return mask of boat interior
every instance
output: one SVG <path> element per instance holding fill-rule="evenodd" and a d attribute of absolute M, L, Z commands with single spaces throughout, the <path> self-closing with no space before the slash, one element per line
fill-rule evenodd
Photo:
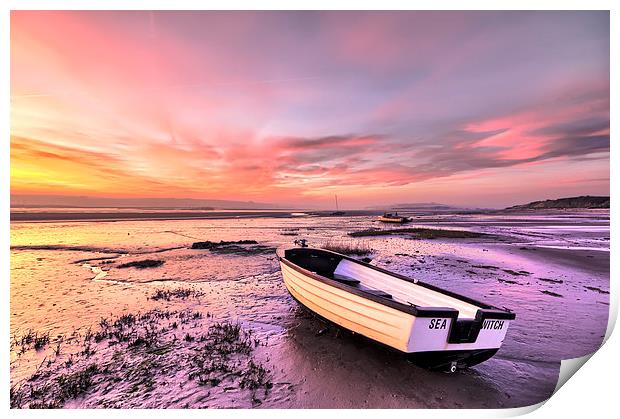
<path fill-rule="evenodd" d="M 446 307 L 458 310 L 458 319 L 474 319 L 480 307 L 441 292 L 418 284 L 413 280 L 409 281 L 373 268 L 331 252 L 320 249 L 302 248 L 287 249 L 284 254 L 284 258 L 300 267 L 323 277 L 331 279 L 376 296 L 392 300 L 407 305 L 411 304 L 422 307 Z"/>

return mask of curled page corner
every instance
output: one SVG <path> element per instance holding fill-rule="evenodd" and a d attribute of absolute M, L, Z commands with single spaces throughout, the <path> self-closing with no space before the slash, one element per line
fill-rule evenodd
<path fill-rule="evenodd" d="M 558 381 L 551 397 L 601 348 L 608 340 L 615 327 L 618 313 L 618 299 L 617 298 L 610 298 L 610 306 L 607 329 L 601 346 L 596 351 L 581 357 L 563 360 L 561 362 Z"/>
<path fill-rule="evenodd" d="M 556 386 L 552 394 L 546 399 L 538 403 L 517 408 L 509 409 L 505 412 L 507 413 L 506 417 L 520 416 L 531 413 L 546 404 L 567 381 L 592 357 L 595 352 L 582 357 L 563 360 L 561 361 L 560 370 Z"/>
<path fill-rule="evenodd" d="M 585 363 L 594 355 L 595 352 L 581 357 L 563 360 L 561 362 L 559 375 L 557 383 L 553 393 L 554 394 L 585 364 Z"/>
<path fill-rule="evenodd" d="M 544 405 L 548 401 L 544 400 L 542 401 L 531 405 L 520 407 L 504 409 L 500 411 L 495 410 L 494 413 L 498 415 L 495 417 L 512 417 L 523 416 L 533 412 Z"/>

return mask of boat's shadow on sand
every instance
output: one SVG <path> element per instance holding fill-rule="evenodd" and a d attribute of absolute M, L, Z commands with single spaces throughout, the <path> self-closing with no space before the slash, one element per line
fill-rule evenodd
<path fill-rule="evenodd" d="M 523 406 L 531 403 L 515 400 L 505 391 L 474 368 L 469 368 L 452 374 L 424 369 L 410 362 L 406 356 L 393 349 L 375 343 L 360 335 L 352 333 L 315 316 L 304 307 L 295 308 L 293 320 L 287 329 L 287 337 L 281 359 L 273 359 L 285 366 L 283 372 L 290 382 L 298 383 L 296 404 L 300 407 L 341 408 L 402 408 L 406 407 L 437 408 L 485 408 Z"/>

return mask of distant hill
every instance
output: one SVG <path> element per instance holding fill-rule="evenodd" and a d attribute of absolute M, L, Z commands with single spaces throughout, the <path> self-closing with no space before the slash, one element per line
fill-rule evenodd
<path fill-rule="evenodd" d="M 505 209 L 509 210 L 532 209 L 559 209 L 582 208 L 610 208 L 610 196 L 580 196 L 578 197 L 573 197 L 531 202 L 527 204 L 513 206 Z"/>
<path fill-rule="evenodd" d="M 365 209 L 382 210 L 432 210 L 445 211 L 447 210 L 462 209 L 460 208 L 444 204 L 432 202 L 426 203 L 422 202 L 420 203 L 406 203 L 390 204 L 379 206 L 374 206 L 368 207 Z"/>
<path fill-rule="evenodd" d="M 403 203 L 395 204 L 392 208 L 399 209 L 452 209 L 456 207 L 448 205 L 439 203 L 431 202 L 428 203 Z"/>
<path fill-rule="evenodd" d="M 215 209 L 275 209 L 280 207 L 278 205 L 267 203 L 206 199 L 148 198 L 110 198 L 86 196 L 46 195 L 27 195 L 13 194 L 11 197 L 11 207 L 33 207 L 88 208 L 117 208 L 184 209 L 206 210 Z"/>

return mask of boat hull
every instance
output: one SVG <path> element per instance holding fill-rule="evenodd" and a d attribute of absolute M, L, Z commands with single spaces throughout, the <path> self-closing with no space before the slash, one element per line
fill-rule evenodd
<path fill-rule="evenodd" d="M 410 221 L 408 218 L 404 217 L 393 218 L 387 217 L 379 217 L 378 219 L 380 222 L 389 223 L 403 224 L 408 222 Z"/>
<path fill-rule="evenodd" d="M 392 347 L 381 343 L 361 334 L 356 335 L 375 343 L 382 345 L 392 350 L 396 353 L 404 357 L 411 362 L 421 367 L 434 370 L 448 370 L 454 362 L 458 368 L 474 366 L 487 360 L 494 356 L 500 348 L 491 349 L 469 350 L 437 351 L 418 352 L 408 353 L 396 350 Z M 314 316 L 322 320 L 343 330 L 341 325 L 313 311 L 306 306 L 292 294 L 290 295 L 297 303 Z"/>
<path fill-rule="evenodd" d="M 283 258 L 279 258 L 284 283 L 292 297 L 316 315 L 336 325 L 392 348 L 404 354 L 415 364 L 429 368 L 443 368 L 471 366 L 484 361 L 493 356 L 501 346 L 510 322 L 506 319 L 501 320 L 483 319 L 474 339 L 465 339 L 461 341 L 451 341 L 453 327 L 458 327 L 457 317 L 437 311 L 420 312 L 416 314 L 390 306 L 389 302 L 384 303 L 376 299 L 369 299 L 351 292 L 338 283 L 331 284 L 329 279 L 319 277 L 315 274 L 297 266 Z"/>
<path fill-rule="evenodd" d="M 500 348 L 492 349 L 466 350 L 442 351 L 438 351 L 420 352 L 407 354 L 407 358 L 414 364 L 430 369 L 449 369 L 454 362 L 457 368 L 461 368 L 473 366 L 481 363 L 493 357 Z"/>
<path fill-rule="evenodd" d="M 313 279 L 295 270 L 285 263 L 281 262 L 282 273 L 285 285 L 292 296 L 308 309 L 322 317 L 342 327 L 399 350 L 407 352 L 408 341 L 414 319 L 411 315 L 383 305 Z"/>

